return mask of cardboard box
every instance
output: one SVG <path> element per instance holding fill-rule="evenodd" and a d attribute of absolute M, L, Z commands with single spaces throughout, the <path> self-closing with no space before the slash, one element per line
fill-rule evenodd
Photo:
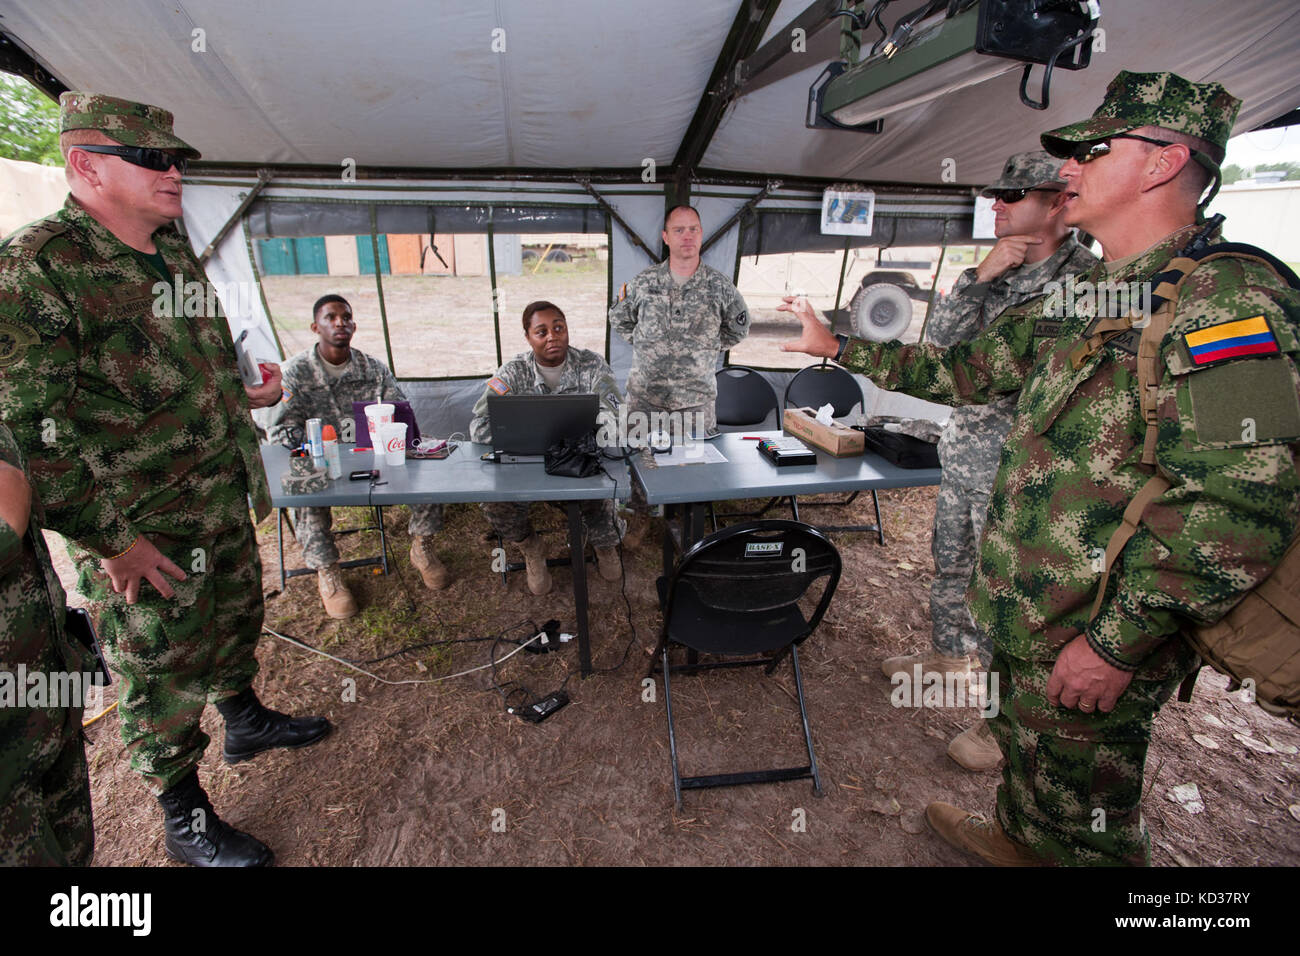
<path fill-rule="evenodd" d="M 816 410 L 811 408 L 787 408 L 784 413 L 783 427 L 786 433 L 797 437 L 806 443 L 837 457 L 849 457 L 864 454 L 864 437 L 862 433 L 847 426 L 836 424 L 825 427 L 815 420 Z"/>

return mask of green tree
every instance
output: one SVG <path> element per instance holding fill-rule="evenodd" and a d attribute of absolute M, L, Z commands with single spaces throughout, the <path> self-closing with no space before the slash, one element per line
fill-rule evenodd
<path fill-rule="evenodd" d="M 1245 171 L 1239 166 L 1235 164 L 1230 164 L 1222 168 L 1221 172 L 1223 185 L 1229 185 L 1237 182 L 1245 178 Z"/>
<path fill-rule="evenodd" d="M 59 123 L 59 106 L 25 80 L 16 76 L 0 73 L 0 157 L 62 167 L 63 159 L 58 145 Z"/>
<path fill-rule="evenodd" d="M 1284 180 L 1295 180 L 1300 179 L 1300 163 L 1296 162 L 1279 162 L 1281 163 L 1263 164 L 1256 167 L 1256 171 L 1285 171 Z"/>

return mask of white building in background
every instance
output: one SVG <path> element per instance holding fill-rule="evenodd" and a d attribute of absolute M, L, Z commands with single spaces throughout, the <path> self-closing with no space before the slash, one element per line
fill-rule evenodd
<path fill-rule="evenodd" d="M 1300 181 L 1284 181 L 1275 183 L 1241 182 L 1223 187 L 1209 207 L 1208 214 L 1221 213 L 1227 217 L 1224 227 L 1224 237 L 1231 241 L 1246 242 L 1262 247 L 1287 263 L 1300 263 L 1300 232 L 1295 225 L 1300 219 Z"/>

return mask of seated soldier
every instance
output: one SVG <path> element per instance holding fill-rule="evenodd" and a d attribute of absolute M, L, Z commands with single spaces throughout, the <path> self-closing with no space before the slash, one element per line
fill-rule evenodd
<path fill-rule="evenodd" d="M 599 420 L 604 428 L 614 429 L 620 398 L 610 366 L 595 352 L 569 347 L 567 324 L 563 312 L 549 301 L 531 302 L 523 311 L 522 324 L 531 351 L 521 353 L 497 370 L 474 407 L 469 436 L 474 443 L 492 442 L 488 413 L 488 395 L 524 395 L 596 393 L 600 402 Z M 552 586 L 542 541 L 532 530 L 527 502 L 488 502 L 481 505 L 496 533 L 519 548 L 525 558 L 528 589 L 535 595 L 547 594 Z M 612 498 L 579 502 L 586 531 L 596 550 L 598 570 L 602 578 L 611 581 L 619 580 L 622 569 L 617 547 L 623 535 L 624 523 L 617 515 Z"/>
<path fill-rule="evenodd" d="M 319 343 L 289 359 L 283 366 L 283 400 L 275 406 L 268 429 L 270 441 L 290 446 L 305 439 L 306 420 L 320 418 L 323 426 L 332 425 L 340 437 L 352 431 L 342 425 L 353 420 L 353 401 L 400 401 L 406 399 L 389 368 L 350 345 L 356 327 L 349 303 L 339 295 L 322 295 L 314 304 L 311 330 L 319 336 Z M 357 614 L 357 604 L 341 577 L 338 552 L 331 529 L 331 509 L 322 507 L 292 509 L 296 532 L 307 566 L 316 570 L 320 595 L 327 615 L 340 620 Z M 410 559 L 430 590 L 443 589 L 450 575 L 433 550 L 433 537 L 442 527 L 442 505 L 412 505 L 409 530 L 412 541 Z"/>

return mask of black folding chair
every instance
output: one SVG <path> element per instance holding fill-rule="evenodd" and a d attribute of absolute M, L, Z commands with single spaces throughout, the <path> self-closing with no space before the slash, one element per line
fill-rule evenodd
<path fill-rule="evenodd" d="M 839 366 L 824 364 L 803 368 L 791 380 L 784 395 L 784 406 L 819 408 L 828 403 L 832 404 L 834 417 L 843 417 L 864 401 L 860 386 L 850 373 Z M 875 515 L 875 525 L 819 526 L 826 531 L 859 531 L 877 533 L 879 544 L 884 545 L 883 529 L 877 493 L 873 489 L 871 493 Z M 845 506 L 853 503 L 861 492 L 856 491 L 842 501 L 818 502 L 804 501 L 803 507 Z M 792 499 L 795 518 L 799 520 L 798 503 Z"/>
<path fill-rule="evenodd" d="M 756 370 L 743 366 L 726 366 L 715 373 L 717 392 L 715 407 L 716 419 L 719 425 L 730 426 L 752 426 L 765 423 L 770 413 L 779 413 L 775 426 L 780 427 L 778 398 L 770 383 Z"/>
<path fill-rule="evenodd" d="M 680 810 L 682 790 L 807 779 L 812 779 L 816 794 L 822 793 L 807 716 L 797 646 L 817 628 L 832 600 L 841 572 L 841 557 L 832 542 L 815 528 L 798 522 L 772 519 L 731 526 L 704 538 L 682 556 L 669 579 L 658 579 L 664 622 L 651 673 L 662 666 L 676 804 Z M 683 777 L 680 772 L 672 706 L 671 674 L 717 668 L 763 665 L 769 675 L 788 653 L 791 660 L 808 761 L 805 766 Z M 823 578 L 827 579 L 812 615 L 806 619 L 798 603 L 813 584 Z M 689 663 L 673 668 L 669 659 L 670 645 L 683 645 L 691 651 Z M 720 656 L 722 660 L 698 663 L 698 653 Z"/>
<path fill-rule="evenodd" d="M 726 366 L 715 373 L 717 392 L 715 411 L 717 423 L 721 426 L 739 426 L 744 427 L 765 424 L 770 414 L 775 413 L 774 428 L 781 428 L 779 400 L 771 384 L 756 370 L 743 366 Z M 714 531 L 718 529 L 718 519 L 739 517 L 754 518 L 762 517 L 778 502 L 782 500 L 782 496 L 775 496 L 757 511 L 716 515 L 713 503 L 709 503 L 709 515 Z M 793 496 L 785 496 L 796 518 L 797 514 Z"/>

